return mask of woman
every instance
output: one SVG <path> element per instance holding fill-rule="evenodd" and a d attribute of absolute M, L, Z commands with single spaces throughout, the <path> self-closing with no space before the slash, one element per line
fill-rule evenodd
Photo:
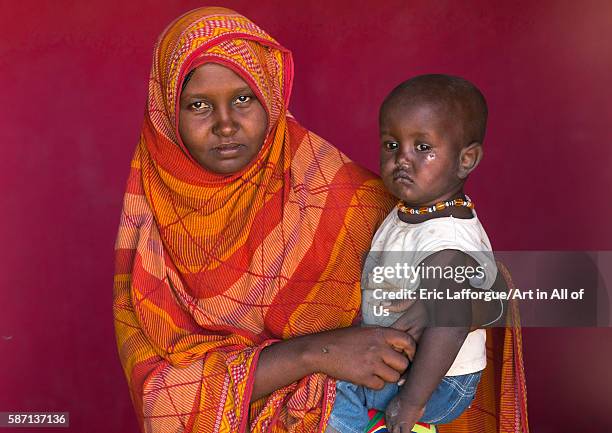
<path fill-rule="evenodd" d="M 181 16 L 165 30 L 157 43 L 149 85 L 149 97 L 141 138 L 132 162 L 116 247 L 116 270 L 114 292 L 115 324 L 120 355 L 142 431 L 160 432 L 323 431 L 335 397 L 335 378 L 376 388 L 399 377 L 414 352 L 414 341 L 405 333 L 394 329 L 348 327 L 358 321 L 360 265 L 375 229 L 393 204 L 376 177 L 356 165 L 330 144 L 300 126 L 287 111 L 292 82 L 292 55 L 246 18 L 226 9 L 204 7 Z"/>

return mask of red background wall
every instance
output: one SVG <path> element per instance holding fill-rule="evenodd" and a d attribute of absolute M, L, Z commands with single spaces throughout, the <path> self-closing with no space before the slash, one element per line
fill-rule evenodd
<path fill-rule="evenodd" d="M 0 199 L 2 203 L 0 298 L 0 411 L 30 410 L 70 411 L 72 432 L 137 432 L 137 426 L 115 346 L 111 308 L 114 240 L 129 162 L 139 134 L 153 44 L 160 31 L 175 17 L 201 2 L 97 1 L 2 2 L 0 22 L 0 75 L 2 85 L 0 111 Z M 609 47 L 612 36 L 612 2 L 499 2 L 493 6 L 487 1 L 458 2 L 370 1 L 355 8 L 353 1 L 242 1 L 222 2 L 248 16 L 294 52 L 297 71 L 291 110 L 303 124 L 331 141 L 357 161 L 377 171 L 376 111 L 381 99 L 396 84 L 415 73 L 442 72 L 461 75 L 475 82 L 487 96 L 491 111 L 485 159 L 467 186 L 496 249 L 612 249 L 610 188 L 612 184 L 612 58 Z M 525 329 L 524 338 L 531 428 L 535 433 L 612 430 L 611 329 Z"/>

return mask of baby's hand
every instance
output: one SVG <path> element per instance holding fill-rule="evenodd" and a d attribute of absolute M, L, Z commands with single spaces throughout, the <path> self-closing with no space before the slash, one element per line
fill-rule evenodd
<path fill-rule="evenodd" d="M 425 410 L 424 406 L 418 406 L 411 403 L 402 398 L 401 393 L 398 393 L 389 403 L 385 412 L 385 418 L 387 429 L 392 433 L 410 433 L 415 424 L 423 415 Z"/>

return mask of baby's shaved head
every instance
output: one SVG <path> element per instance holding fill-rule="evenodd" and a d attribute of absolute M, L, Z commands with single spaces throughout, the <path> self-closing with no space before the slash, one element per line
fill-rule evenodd
<path fill-rule="evenodd" d="M 428 74 L 412 78 L 398 85 L 385 99 L 380 110 L 381 119 L 385 111 L 391 109 L 399 109 L 417 104 L 431 104 L 443 110 L 462 124 L 464 146 L 474 142 L 482 143 L 484 139 L 488 112 L 485 98 L 478 88 L 468 81 L 462 78 L 441 74 Z"/>

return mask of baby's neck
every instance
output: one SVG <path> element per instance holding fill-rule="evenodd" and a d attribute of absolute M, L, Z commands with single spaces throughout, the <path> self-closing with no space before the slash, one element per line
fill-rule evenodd
<path fill-rule="evenodd" d="M 452 217 L 460 219 L 470 219 L 474 217 L 473 211 L 471 209 L 461 206 L 463 207 L 448 207 L 438 211 L 421 214 L 409 214 L 402 212 L 398 209 L 396 210 L 401 221 L 411 224 L 417 224 L 432 219 L 446 217 Z M 466 198 L 462 191 L 443 201 L 448 201 L 456 199 L 466 199 Z"/>

